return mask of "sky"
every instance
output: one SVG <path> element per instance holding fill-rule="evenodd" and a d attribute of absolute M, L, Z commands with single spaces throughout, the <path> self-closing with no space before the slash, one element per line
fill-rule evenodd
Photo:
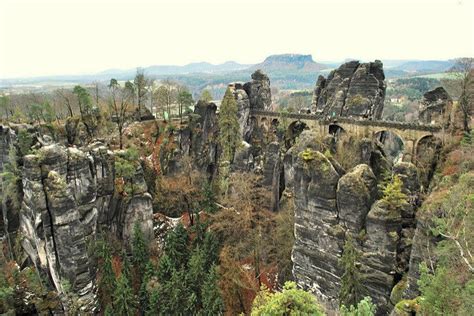
<path fill-rule="evenodd" d="M 474 0 L 237 0 L 49 0 L 0 0 L 0 78 L 4 78 L 93 73 L 113 68 L 126 69 L 161 64 L 181 65 L 203 61 L 218 63 L 233 60 L 242 63 L 258 63 L 271 54 L 291 53 L 312 54 L 314 61 L 339 61 L 350 57 L 364 60 L 383 59 L 447 59 L 474 55 Z"/>

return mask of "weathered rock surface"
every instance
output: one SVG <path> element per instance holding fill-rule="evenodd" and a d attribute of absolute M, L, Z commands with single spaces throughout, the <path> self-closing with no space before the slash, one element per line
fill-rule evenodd
<path fill-rule="evenodd" d="M 376 60 L 375 62 L 365 63 L 361 63 L 357 61 L 351 61 L 341 65 L 338 69 L 334 70 L 328 75 L 327 79 L 322 76 L 318 77 L 313 93 L 312 107 L 314 112 L 327 116 L 347 116 L 367 118 L 380 119 L 383 109 L 386 88 L 382 62 Z"/>
<path fill-rule="evenodd" d="M 153 237 L 152 208 L 151 197 L 148 192 L 141 167 L 138 167 L 134 178 L 135 184 L 133 194 L 127 197 L 120 196 L 115 190 L 115 155 L 101 143 L 94 143 L 82 148 L 66 147 L 53 142 L 49 137 L 40 137 L 33 153 L 19 158 L 21 171 L 21 181 L 18 188 L 21 199 L 18 230 L 22 236 L 21 244 L 30 261 L 50 282 L 50 286 L 63 293 L 63 281 L 68 280 L 78 297 L 83 310 L 89 314 L 96 308 L 95 287 L 95 270 L 87 251 L 88 243 L 93 241 L 101 228 L 113 233 L 127 244 L 130 240 L 135 222 L 139 223 L 146 237 Z M 13 130 L 3 127 L 0 136 L 0 151 L 3 167 L 9 152 L 13 150 L 18 154 L 17 139 Z M 23 265 L 26 258 L 21 258 Z"/>
<path fill-rule="evenodd" d="M 340 222 L 343 227 L 355 235 L 359 234 L 361 230 L 365 228 L 365 222 L 367 214 L 376 198 L 377 192 L 377 180 L 370 167 L 365 164 L 357 165 L 357 166 L 339 179 L 337 190 L 337 204 Z"/>
<path fill-rule="evenodd" d="M 419 117 L 422 122 L 428 124 L 440 124 L 446 127 L 450 127 L 453 103 L 452 99 L 447 92 L 443 87 L 438 87 L 433 90 L 427 92 L 423 95 L 423 99 L 421 102 L 423 108 L 420 112 Z"/>
<path fill-rule="evenodd" d="M 271 106 L 271 96 L 270 81 L 267 75 L 260 70 L 257 70 L 251 75 L 252 81 L 248 82 L 244 84 L 244 89 L 247 93 L 249 100 L 251 108 L 257 110 L 269 110 Z"/>
<path fill-rule="evenodd" d="M 250 113 L 251 110 L 270 110 L 272 102 L 271 97 L 270 81 L 267 75 L 260 70 L 256 70 L 252 75 L 252 80 L 245 83 L 237 82 L 229 84 L 228 87 L 232 92 L 237 103 L 238 110 L 238 114 L 237 114 L 240 127 L 240 132 L 244 141 L 250 142 L 256 123 L 251 120 Z"/>
<path fill-rule="evenodd" d="M 12 206 L 12 197 L 5 196 L 4 191 L 4 183 L 0 187 L 0 196 L 3 197 L 0 206 L 0 237 L 8 238 L 10 243 L 15 238 L 19 223 L 19 217 L 18 210 Z M 17 141 L 17 136 L 14 130 L 7 126 L 0 126 L 0 174 L 5 172 L 11 162 L 10 151 L 15 150 L 15 144 Z M 0 176 L 0 180 L 3 181 Z"/>
<path fill-rule="evenodd" d="M 303 151 L 308 148 L 315 151 L 321 151 L 323 150 L 320 144 L 316 142 L 318 136 L 316 132 L 310 130 L 306 130 L 301 133 L 299 137 L 298 142 L 288 150 L 285 154 L 283 158 L 284 169 L 285 187 L 292 191 L 294 187 L 294 181 L 297 170 L 296 171 L 297 162 L 299 153 Z"/>
<path fill-rule="evenodd" d="M 313 292 L 322 300 L 332 306 L 336 306 L 342 271 L 338 264 L 344 241 L 344 231 L 339 224 L 336 202 L 336 194 L 337 186 L 340 176 L 329 161 L 321 152 L 307 149 L 302 152 L 293 152 L 292 159 L 294 163 L 293 189 L 295 198 L 295 243 L 292 254 L 293 266 L 293 274 L 298 285 Z"/>
<path fill-rule="evenodd" d="M 339 292 L 343 271 L 339 263 L 347 237 L 351 235 L 362 255 L 359 263 L 364 280 L 363 285 L 367 295 L 370 295 L 378 307 L 377 314 L 387 314 L 391 309 L 390 295 L 393 287 L 408 270 L 411 250 L 411 240 L 414 236 L 416 203 L 420 188 L 416 166 L 410 163 L 400 163 L 393 166 L 393 172 L 401 178 L 403 183 L 403 191 L 410 199 L 408 204 L 395 211 L 379 198 L 378 186 L 381 176 L 374 174 L 372 166 L 379 168 L 378 173 L 392 169 L 384 157 L 383 151 L 368 140 L 360 141 L 360 157 L 357 161 L 365 162 L 345 172 L 331 156 L 327 157 L 317 150 L 323 150 L 320 143 L 316 142 L 317 134 L 312 130 L 303 132 L 294 146 L 289 149 L 284 158 L 285 184 L 286 190 L 294 192 L 295 206 L 295 243 L 292 256 L 293 264 L 293 274 L 299 286 L 311 291 L 330 308 L 337 308 Z"/>
<path fill-rule="evenodd" d="M 199 101 L 196 105 L 191 120 L 186 128 L 182 129 L 179 136 L 180 157 L 187 155 L 191 157 L 197 168 L 210 176 L 213 176 L 217 170 L 218 160 L 218 143 L 217 139 L 218 127 L 217 117 L 216 113 L 217 107 L 214 103 L 207 103 L 203 101 Z M 162 161 L 163 166 L 166 164 Z"/>
<path fill-rule="evenodd" d="M 250 137 L 251 131 L 252 133 L 251 125 L 249 121 L 250 117 L 250 102 L 249 97 L 247 93 L 244 89 L 244 84 L 236 82 L 238 83 L 233 83 L 229 84 L 228 88 L 232 91 L 234 97 L 237 103 L 237 107 L 238 111 L 237 113 L 241 136 L 244 140 L 248 141 Z"/>

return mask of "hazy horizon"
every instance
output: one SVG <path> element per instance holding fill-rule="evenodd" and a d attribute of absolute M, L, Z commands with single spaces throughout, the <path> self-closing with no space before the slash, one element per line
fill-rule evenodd
<path fill-rule="evenodd" d="M 110 69 L 129 69 L 154 65 L 184 65 L 196 62 L 222 63 L 232 61 L 244 64 L 257 64 L 270 55 L 288 53 L 311 54 L 316 62 L 341 61 L 347 58 L 394 60 L 412 59 L 419 60 L 443 60 L 474 55 L 474 1 L 452 0 L 351 1 L 343 0 L 329 1 L 289 0 L 257 1 L 243 0 L 238 2 L 223 0 L 193 1 L 187 0 L 161 1 L 139 0 L 66 1 L 0 0 L 0 78 L 7 78 L 91 74 Z"/>

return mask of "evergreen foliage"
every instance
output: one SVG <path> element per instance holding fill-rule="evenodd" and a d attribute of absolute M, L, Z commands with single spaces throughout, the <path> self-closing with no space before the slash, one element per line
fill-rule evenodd
<path fill-rule="evenodd" d="M 362 298 L 362 277 L 359 269 L 358 262 L 360 258 L 360 253 L 356 248 L 353 240 L 351 236 L 349 235 L 345 243 L 341 260 L 341 264 L 344 269 L 344 272 L 341 279 L 341 286 L 339 296 L 339 300 L 341 305 L 349 306 L 353 305 L 355 306 Z"/>
<path fill-rule="evenodd" d="M 149 256 L 148 247 L 143 233 L 139 222 L 135 222 L 133 230 L 132 247 L 132 262 L 141 282 L 141 276 L 144 271 L 147 264 L 149 260 Z"/>
<path fill-rule="evenodd" d="M 218 275 L 215 266 L 211 267 L 203 285 L 202 290 L 202 299 L 203 315 L 221 315 L 224 309 L 223 301 L 221 295 L 219 291 L 218 282 Z"/>
<path fill-rule="evenodd" d="M 227 88 L 219 110 L 219 117 L 218 121 L 219 129 L 219 143 L 222 150 L 222 161 L 232 162 L 233 160 L 234 153 L 241 140 L 240 133 L 240 129 L 238 120 L 237 115 L 238 110 L 236 101 L 231 90 Z"/>
<path fill-rule="evenodd" d="M 102 306 L 108 306 L 112 301 L 112 295 L 115 291 L 116 281 L 115 276 L 112 265 L 112 257 L 110 248 L 108 244 L 104 241 L 99 241 L 99 257 L 101 261 L 98 267 L 99 268 L 98 275 L 99 275 L 98 286 L 99 300 Z"/>
<path fill-rule="evenodd" d="M 165 248 L 165 253 L 169 258 L 171 262 L 171 266 L 178 269 L 185 267 L 189 257 L 188 243 L 189 239 L 188 233 L 182 224 L 179 224 L 174 230 L 169 233 L 166 239 Z"/>
<path fill-rule="evenodd" d="M 160 298 L 158 289 L 153 289 L 151 292 L 150 297 L 145 314 L 147 316 L 154 316 L 158 314 L 159 307 L 160 305 Z"/>
<path fill-rule="evenodd" d="M 376 309 L 376 305 L 372 303 L 372 302 L 371 298 L 367 296 L 357 304 L 357 308 L 353 305 L 351 305 L 349 309 L 344 305 L 342 305 L 340 310 L 341 316 L 371 316 L 375 315 Z"/>
<path fill-rule="evenodd" d="M 312 294 L 296 288 L 296 283 L 292 282 L 286 282 L 281 292 L 270 293 L 268 289 L 264 288 L 259 292 L 253 303 L 251 315 L 253 316 L 276 315 L 313 315 L 315 316 L 324 315 L 321 308 Z"/>
<path fill-rule="evenodd" d="M 140 310 L 145 311 L 149 310 L 148 305 L 150 304 L 150 300 L 151 298 L 147 290 L 148 284 L 154 276 L 155 274 L 155 270 L 153 264 L 149 260 L 146 265 L 141 284 L 139 292 L 139 296 Z"/>
<path fill-rule="evenodd" d="M 211 102 L 213 99 L 213 97 L 210 91 L 206 89 L 202 91 L 200 98 L 201 101 L 207 102 Z"/>
<path fill-rule="evenodd" d="M 129 281 L 123 273 L 118 280 L 116 288 L 114 292 L 114 303 L 113 301 L 114 314 L 117 315 L 130 316 L 135 315 L 136 309 L 136 301 L 129 283 Z"/>
<path fill-rule="evenodd" d="M 196 235 L 192 243 L 186 230 L 182 225 L 178 225 L 173 231 L 169 232 L 165 245 L 164 253 L 160 259 L 156 274 L 158 278 L 159 289 L 149 292 L 150 298 L 148 312 L 151 316 L 152 311 L 156 311 L 156 301 L 159 300 L 158 309 L 160 314 L 169 315 L 219 315 L 222 311 L 222 301 L 217 285 L 218 277 L 214 267 L 217 263 L 219 247 L 216 239 L 210 231 L 205 231 L 206 225 L 198 221 L 195 225 L 202 225 L 202 237 L 198 238 L 199 231 Z"/>
<path fill-rule="evenodd" d="M 121 272 L 124 277 L 131 282 L 132 280 L 132 270 L 129 258 L 128 259 L 128 255 L 125 249 L 122 250 L 121 259 L 122 266 L 121 268 Z"/>
<path fill-rule="evenodd" d="M 396 211 L 408 204 L 408 198 L 406 194 L 402 192 L 403 183 L 398 175 L 394 175 L 391 181 L 387 184 L 383 190 L 383 196 L 382 200 L 386 203 L 388 209 L 392 211 Z"/>

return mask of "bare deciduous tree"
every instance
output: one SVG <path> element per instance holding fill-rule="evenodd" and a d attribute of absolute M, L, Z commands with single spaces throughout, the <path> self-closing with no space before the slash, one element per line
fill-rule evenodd
<path fill-rule="evenodd" d="M 130 100 L 133 96 L 133 85 L 131 82 L 127 82 L 123 88 L 119 85 L 116 79 L 111 79 L 108 86 L 109 90 L 109 106 L 111 109 L 113 115 L 113 119 L 116 123 L 118 128 L 120 149 L 124 148 L 123 147 L 123 130 L 126 120 Z"/>
<path fill-rule="evenodd" d="M 448 71 L 454 74 L 453 75 L 454 79 L 447 80 L 443 80 L 443 84 L 453 96 L 458 98 L 458 103 L 462 116 L 464 131 L 469 132 L 469 125 L 470 117 L 473 113 L 474 101 L 474 72 L 473 68 L 474 64 L 474 58 L 460 58 L 456 60 L 455 65 Z"/>

